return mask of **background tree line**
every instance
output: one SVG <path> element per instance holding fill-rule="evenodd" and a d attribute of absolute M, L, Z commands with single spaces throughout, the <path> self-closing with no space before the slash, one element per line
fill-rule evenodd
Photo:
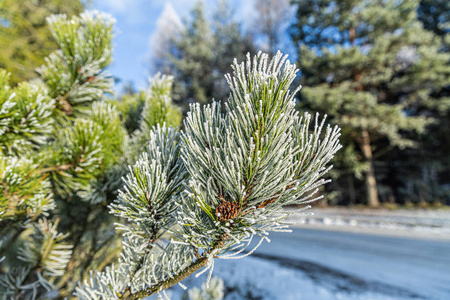
<path fill-rule="evenodd" d="M 234 19 L 234 12 L 226 1 L 219 1 L 215 12 L 206 12 L 202 0 L 197 3 L 187 19 L 180 24 L 167 15 L 160 28 L 166 33 L 165 43 L 154 44 L 152 70 L 174 75 L 173 100 L 185 113 L 192 102 L 208 103 L 214 98 L 226 102 L 228 91 L 222 74 L 230 72 L 229 62 L 236 58 L 241 61 L 247 52 L 255 53 L 259 48 L 272 53 L 289 45 L 301 71 L 298 79 L 304 86 L 298 100 L 298 109 L 315 111 L 328 114 L 329 118 L 343 128 L 343 149 L 334 161 L 333 182 L 326 187 L 333 196 L 328 198 L 329 203 L 342 205 L 365 204 L 377 206 L 381 203 L 450 204 L 450 126 L 449 122 L 450 100 L 450 66 L 449 62 L 450 26 L 450 3 L 443 0 L 405 0 L 401 1 L 375 0 L 311 1 L 264 0 L 256 2 L 252 30 L 245 31 L 242 24 Z M 24 17 L 14 20 L 7 20 L 8 13 L 19 5 L 25 17 L 32 14 L 25 9 L 34 1 L 2 2 L 0 13 L 3 20 L 0 32 L 2 43 L 12 43 L 14 34 L 23 36 L 24 27 L 30 36 L 26 41 L 18 39 L 15 54 L 3 47 L 0 53 L 0 65 L 18 76 L 23 73 L 16 71 L 44 57 L 31 49 L 38 39 L 31 36 L 41 36 L 40 21 L 31 22 L 34 18 Z M 41 1 L 50 13 L 63 12 L 76 13 L 83 7 L 79 2 Z M 32 77 L 32 69 L 27 69 L 21 78 L 12 78 L 12 83 Z M 19 65 L 16 69 L 9 65 L 12 61 Z M 22 54 L 18 49 L 27 50 L 30 54 Z M 31 9 L 33 17 L 39 11 Z M 124 104 L 128 96 L 124 95 L 122 99 Z M 168 33 L 168 25 L 174 25 Z M 10 57 L 22 57 L 23 61 Z"/>
<path fill-rule="evenodd" d="M 450 36 L 449 18 L 450 4 L 446 1 L 421 1 L 415 0 L 393 1 L 372 0 L 364 1 L 353 0 L 345 1 L 301 1 L 264 0 L 257 2 L 253 31 L 243 32 L 241 25 L 232 19 L 232 14 L 223 1 L 211 21 L 206 18 L 202 2 L 198 2 L 190 17 L 174 35 L 169 51 L 165 51 L 166 68 L 176 77 L 175 86 L 179 88 L 178 101 L 182 106 L 195 101 L 206 103 L 214 97 L 226 100 L 227 90 L 220 90 L 222 78 L 214 75 L 229 71 L 227 64 L 231 56 L 241 59 L 246 52 L 262 48 L 271 53 L 284 46 L 280 41 L 288 36 L 296 53 L 301 75 L 298 79 L 304 86 L 299 96 L 298 109 L 326 113 L 332 121 L 342 126 L 344 150 L 337 155 L 333 172 L 334 182 L 326 187 L 334 196 L 329 203 L 342 205 L 365 204 L 375 207 L 381 203 L 400 204 L 420 203 L 448 204 L 450 191 L 449 156 L 450 152 L 448 115 L 450 106 L 448 95 L 450 80 L 450 73 L 448 45 Z M 290 25 L 286 31 L 282 29 L 287 19 Z M 296 12 L 290 20 L 286 18 L 292 11 Z"/>

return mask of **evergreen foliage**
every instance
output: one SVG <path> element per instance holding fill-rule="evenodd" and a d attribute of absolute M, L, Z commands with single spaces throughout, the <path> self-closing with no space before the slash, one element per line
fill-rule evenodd
<path fill-rule="evenodd" d="M 79 0 L 42 0 L 38 1 L 28 0 L 2 0 L 0 3 L 0 45 L 2 45 L 0 52 L 0 67 L 5 69 L 12 74 L 11 83 L 14 86 L 22 81 L 37 77 L 37 75 L 34 71 L 35 67 L 44 63 L 44 58 L 52 51 L 58 48 L 46 24 L 46 18 L 52 14 L 59 14 L 76 15 L 82 12 L 83 8 L 83 2 Z"/>
<path fill-rule="evenodd" d="M 226 76 L 231 92 L 224 114 L 218 101 L 204 107 L 193 103 L 184 124 L 186 131 L 179 133 L 174 128 L 157 127 L 150 133 L 148 147 L 127 175 L 125 185 L 110 208 L 111 213 L 126 219 L 117 229 L 122 231 L 123 249 L 119 263 L 103 270 L 91 273 L 91 278 L 77 287 L 76 295 L 81 299 L 136 299 L 157 293 L 175 284 L 204 267 L 198 275 L 209 270 L 208 283 L 211 276 L 215 258 L 236 259 L 251 254 L 268 236 L 270 231 L 287 231 L 290 223 L 285 220 L 285 216 L 303 211 L 285 211 L 282 207 L 292 204 L 304 204 L 316 200 L 314 193 L 328 181 L 322 178 L 330 169 L 329 162 L 340 147 L 338 127 L 326 127 L 325 134 L 320 135 L 325 123 L 316 116 L 312 121 L 309 114 L 300 117 L 295 109 L 294 96 L 299 89 L 290 90 L 298 69 L 279 53 L 270 61 L 268 55 L 260 53 L 252 58 L 248 54 L 246 62 L 233 64 L 233 75 Z M 256 247 L 248 251 L 248 247 L 254 238 L 261 239 Z"/>
<path fill-rule="evenodd" d="M 0 69 L 0 246 L 0 294 L 3 299 L 30 299 L 68 296 L 89 268 L 98 267 L 111 261 L 118 255 L 116 247 L 117 238 L 113 227 L 114 217 L 109 215 L 105 207 L 117 196 L 117 192 L 123 185 L 121 178 L 126 172 L 126 165 L 135 161 L 137 154 L 145 145 L 151 126 L 168 121 L 175 125 L 179 124 L 181 115 L 171 102 L 172 77 L 157 76 L 151 80 L 151 87 L 144 101 L 141 120 L 133 134 L 129 135 L 123 125 L 121 118 L 128 119 L 129 115 L 120 113 L 115 104 L 104 101 L 106 94 L 112 91 L 113 80 L 105 68 L 112 62 L 111 47 L 114 20 L 108 16 L 94 11 L 70 18 L 65 15 L 53 15 L 48 18 L 48 24 L 59 48 L 47 57 L 44 64 L 38 70 L 40 77 L 34 81 L 20 83 L 16 88 L 9 85 L 9 72 Z"/>
<path fill-rule="evenodd" d="M 180 109 L 172 104 L 172 94 L 173 76 L 157 74 L 149 79 L 149 89 L 145 92 L 140 92 L 133 95 L 124 95 L 120 101 L 114 103 L 122 113 L 124 118 L 123 121 L 126 128 L 131 135 L 130 145 L 128 149 L 127 157 L 130 159 L 128 163 L 132 164 L 137 160 L 142 151 L 141 147 L 146 145 L 149 139 L 149 135 L 152 128 L 165 123 L 168 126 L 176 127 L 180 125 L 182 117 Z"/>
<path fill-rule="evenodd" d="M 427 130 L 427 134 L 420 137 L 419 142 L 419 147 L 408 151 L 402 155 L 397 155 L 390 158 L 391 160 L 397 160 L 401 162 L 405 170 L 401 175 L 404 179 L 401 191 L 407 201 L 416 202 L 422 202 L 445 203 L 445 199 L 450 199 L 450 122 L 450 82 L 443 86 L 438 86 L 434 87 L 430 99 L 417 107 L 417 113 L 433 117 L 435 121 Z M 448 1 L 432 0 L 424 0 L 420 2 L 418 10 L 418 18 L 423 24 L 425 29 L 429 30 L 438 36 L 442 40 L 440 51 L 442 53 L 449 53 L 450 49 L 450 4 Z M 447 61 L 446 66 L 449 67 L 450 61 Z"/>
<path fill-rule="evenodd" d="M 187 297 L 183 297 L 183 299 L 190 300 L 221 300 L 224 298 L 224 294 L 223 290 L 224 288 L 224 284 L 223 280 L 216 277 L 212 277 L 209 284 L 203 283 L 200 289 L 196 287 L 193 288 L 188 291 Z"/>
<path fill-rule="evenodd" d="M 179 37 L 175 37 L 173 54 L 169 57 L 172 64 L 170 68 L 175 79 L 174 86 L 175 103 L 179 104 L 185 113 L 189 108 L 189 104 L 197 102 L 204 104 L 209 103 L 213 97 L 225 100 L 228 94 L 227 85 L 222 74 L 230 71 L 230 63 L 234 58 L 243 59 L 246 52 L 253 52 L 253 46 L 248 37 L 242 34 L 238 23 L 234 21 L 227 2 L 220 0 L 218 9 L 214 15 L 214 22 L 209 21 L 205 16 L 204 5 L 202 1 L 198 1 L 191 13 L 191 17 L 184 25 Z"/>
<path fill-rule="evenodd" d="M 50 296 L 54 288 L 53 279 L 64 274 L 66 266 L 70 259 L 72 246 L 68 244 L 64 241 L 68 236 L 57 232 L 58 219 L 53 225 L 44 218 L 35 223 L 33 227 L 33 232 L 24 244 L 17 252 L 17 259 L 24 263 L 21 265 L 16 263 L 10 266 L 0 279 L 0 288 L 2 299 L 34 299 L 43 297 L 43 295 Z"/>
<path fill-rule="evenodd" d="M 449 83 L 448 53 L 441 52 L 441 40 L 430 32 L 424 30 L 417 18 L 418 0 L 392 1 L 376 0 L 363 2 L 350 0 L 337 3 L 333 1 L 294 1 L 298 6 L 296 23 L 292 26 L 292 37 L 299 47 L 299 64 L 302 71 L 302 81 L 307 87 L 302 90 L 302 106 L 330 115 L 333 121 L 343 126 L 344 154 L 354 156 L 351 160 L 363 162 L 367 203 L 372 206 L 378 206 L 379 200 L 376 178 L 376 158 L 396 148 L 401 149 L 417 146 L 418 134 L 423 133 L 432 119 L 422 114 L 417 113 L 417 108 L 428 102 L 435 102 L 433 94 Z M 349 171 L 355 174 L 360 173 L 359 164 L 348 165 L 348 171 L 342 170 L 344 174 Z"/>

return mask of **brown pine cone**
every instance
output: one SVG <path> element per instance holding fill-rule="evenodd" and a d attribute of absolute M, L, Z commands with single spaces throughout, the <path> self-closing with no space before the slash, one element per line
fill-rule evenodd
<path fill-rule="evenodd" d="M 63 111 L 66 115 L 72 115 L 73 111 L 72 109 L 72 105 L 66 100 L 62 98 L 60 99 L 59 100 L 59 109 Z"/>
<path fill-rule="evenodd" d="M 222 201 L 224 202 L 218 206 L 217 205 L 216 211 L 215 213 L 219 220 L 219 221 L 224 222 L 237 216 L 239 207 L 237 204 L 226 201 Z"/>

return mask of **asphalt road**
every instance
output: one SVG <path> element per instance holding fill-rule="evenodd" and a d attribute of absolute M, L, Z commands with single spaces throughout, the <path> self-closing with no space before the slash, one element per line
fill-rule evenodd
<path fill-rule="evenodd" d="M 332 289 L 341 290 L 358 291 L 365 290 L 388 295 L 396 295 L 408 299 L 450 299 L 450 241 L 419 238 L 404 238 L 400 237 L 355 233 L 310 229 L 294 228 L 292 233 L 270 233 L 271 243 L 265 243 L 252 255 L 263 259 L 272 261 L 285 267 L 298 269 L 314 280 Z"/>

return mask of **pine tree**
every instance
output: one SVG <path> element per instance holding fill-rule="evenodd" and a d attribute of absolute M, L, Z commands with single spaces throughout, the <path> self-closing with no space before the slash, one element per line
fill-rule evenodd
<path fill-rule="evenodd" d="M 49 53 L 57 48 L 57 45 L 53 39 L 46 25 L 45 18 L 52 14 L 62 14 L 75 15 L 81 13 L 83 8 L 83 3 L 79 0 L 42 0 L 38 1 L 28 0 L 2 0 L 0 3 L 0 46 L 0 68 L 4 68 L 11 73 L 10 78 L 10 83 L 14 86 L 22 81 L 38 77 L 34 69 L 44 63 L 44 59 Z"/>
<path fill-rule="evenodd" d="M 175 55 L 169 56 L 172 64 L 169 68 L 175 78 L 174 85 L 174 101 L 181 106 L 184 112 L 188 111 L 189 104 L 197 102 L 202 104 L 209 103 L 213 97 L 223 100 L 227 98 L 226 82 L 222 75 L 230 71 L 230 62 L 233 58 L 244 59 L 245 53 L 253 51 L 253 46 L 249 38 L 241 33 L 239 24 L 232 19 L 232 14 L 226 1 L 220 1 L 218 9 L 215 14 L 214 22 L 210 22 L 205 15 L 203 1 L 198 1 L 191 13 L 191 17 L 186 23 L 179 37 L 175 39 Z"/>
<path fill-rule="evenodd" d="M 130 135 L 144 130 L 141 127 L 146 126 L 151 129 L 153 127 L 165 123 L 169 126 L 175 127 L 180 125 L 181 121 L 181 114 L 178 108 L 172 104 L 172 94 L 173 76 L 163 75 L 159 73 L 149 79 L 149 87 L 147 91 L 140 91 L 122 95 L 119 99 L 110 101 L 113 104 L 118 108 L 121 113 L 125 127 Z"/>
<path fill-rule="evenodd" d="M 214 84 L 214 88 L 211 95 L 209 95 L 209 102 L 213 97 L 224 101 L 228 98 L 229 88 L 225 79 L 222 75 L 231 72 L 231 63 L 234 59 L 243 60 L 246 53 L 255 53 L 256 51 L 251 36 L 242 32 L 241 24 L 234 20 L 235 11 L 230 6 L 229 1 L 225 0 L 218 0 L 218 7 L 213 16 L 212 26 L 214 34 L 214 65 L 215 69 L 213 73 L 215 77 Z"/>
<path fill-rule="evenodd" d="M 401 192 L 409 195 L 407 200 L 416 202 L 423 201 L 433 202 L 438 204 L 446 199 L 450 199 L 450 189 L 448 188 L 450 171 L 450 81 L 444 86 L 437 86 L 433 89 L 430 99 L 417 108 L 417 113 L 433 117 L 436 121 L 428 127 L 427 134 L 421 137 L 419 147 L 411 150 L 401 156 L 392 158 L 403 162 L 407 167 L 402 177 L 404 183 L 404 187 Z M 441 42 L 440 53 L 449 53 L 450 47 L 450 4 L 448 1 L 432 0 L 422 0 L 418 8 L 418 18 L 423 23 L 424 28 L 432 32 L 440 38 Z M 450 64 L 450 59 L 447 63 L 447 68 Z"/>
<path fill-rule="evenodd" d="M 124 187 L 110 208 L 111 213 L 126 220 L 117 226 L 123 237 L 123 251 L 118 264 L 112 265 L 104 270 L 91 273 L 91 278 L 78 285 L 76 295 L 81 299 L 137 299 L 160 292 L 203 268 L 198 275 L 209 270 L 208 283 L 212 273 L 215 258 L 235 259 L 249 255 L 266 239 L 270 231 L 288 231 L 289 224 L 284 217 L 303 211 L 285 211 L 282 207 L 292 204 L 305 204 L 315 200 L 314 193 L 327 181 L 321 177 L 330 169 L 329 162 L 339 148 L 339 128 L 327 126 L 325 134 L 320 135 L 325 123 L 317 115 L 313 121 L 308 113 L 301 118 L 295 108 L 294 96 L 299 89 L 289 90 L 296 76 L 297 69 L 279 53 L 271 61 L 266 54 L 259 54 L 240 64 L 235 60 L 233 67 L 233 76 L 225 76 L 232 92 L 223 113 L 219 101 L 205 106 L 193 103 L 184 123 L 185 131 L 181 132 L 164 126 L 155 128 L 150 134 L 147 151 L 142 154 L 127 176 Z M 248 248 L 253 238 L 260 238 L 259 242 L 255 248 L 243 254 Z"/>
<path fill-rule="evenodd" d="M 301 1 L 294 1 L 297 5 L 297 19 L 292 28 L 292 35 L 299 48 L 299 62 L 302 73 L 302 81 L 307 87 L 302 90 L 303 106 L 328 114 L 338 124 L 343 127 L 345 146 L 358 150 L 367 166 L 365 174 L 366 202 L 371 206 L 379 206 L 376 177 L 375 158 L 395 148 L 401 149 L 417 146 L 417 134 L 423 132 L 430 120 L 424 116 L 415 114 L 416 108 L 432 98 L 432 92 L 448 83 L 448 54 L 441 53 L 439 39 L 431 33 L 424 30 L 417 18 L 418 0 L 395 1 L 385 0 L 356 1 L 350 0 L 337 2 L 331 1 Z"/>
<path fill-rule="evenodd" d="M 0 295 L 5 299 L 28 299 L 70 295 L 77 281 L 82 279 L 88 268 L 100 267 L 116 257 L 118 239 L 114 233 L 114 219 L 104 207 L 117 196 L 117 191 L 122 185 L 121 177 L 125 174 L 127 164 L 134 163 L 135 152 L 144 147 L 143 137 L 148 136 L 149 127 L 159 122 L 171 121 L 177 126 L 181 117 L 170 101 L 171 77 L 157 76 L 151 80 L 151 87 L 144 100 L 141 120 L 138 128 L 130 137 L 122 125 L 120 113 L 114 105 L 105 101 L 105 94 L 111 92 L 113 80 L 106 69 L 111 62 L 111 48 L 113 19 L 98 12 L 84 12 L 80 16 L 68 19 L 66 15 L 55 15 L 48 18 L 49 27 L 60 48 L 46 57 L 46 63 L 38 69 L 40 76 L 37 80 L 21 83 L 15 88 L 8 86 L 9 74 L 4 70 L 0 70 L 0 259 Z"/>
<path fill-rule="evenodd" d="M 174 67 L 174 71 L 173 75 L 177 78 L 174 89 L 179 98 L 175 100 L 182 106 L 184 111 L 187 110 L 189 103 L 207 103 L 209 98 L 212 93 L 214 82 L 213 72 L 214 60 L 213 48 L 215 47 L 214 42 L 213 33 L 210 25 L 206 18 L 203 8 L 203 3 L 198 1 L 191 13 L 191 19 L 192 23 L 185 24 L 185 28 L 182 32 L 180 37 L 176 42 L 176 50 L 177 56 L 172 59 Z"/>

